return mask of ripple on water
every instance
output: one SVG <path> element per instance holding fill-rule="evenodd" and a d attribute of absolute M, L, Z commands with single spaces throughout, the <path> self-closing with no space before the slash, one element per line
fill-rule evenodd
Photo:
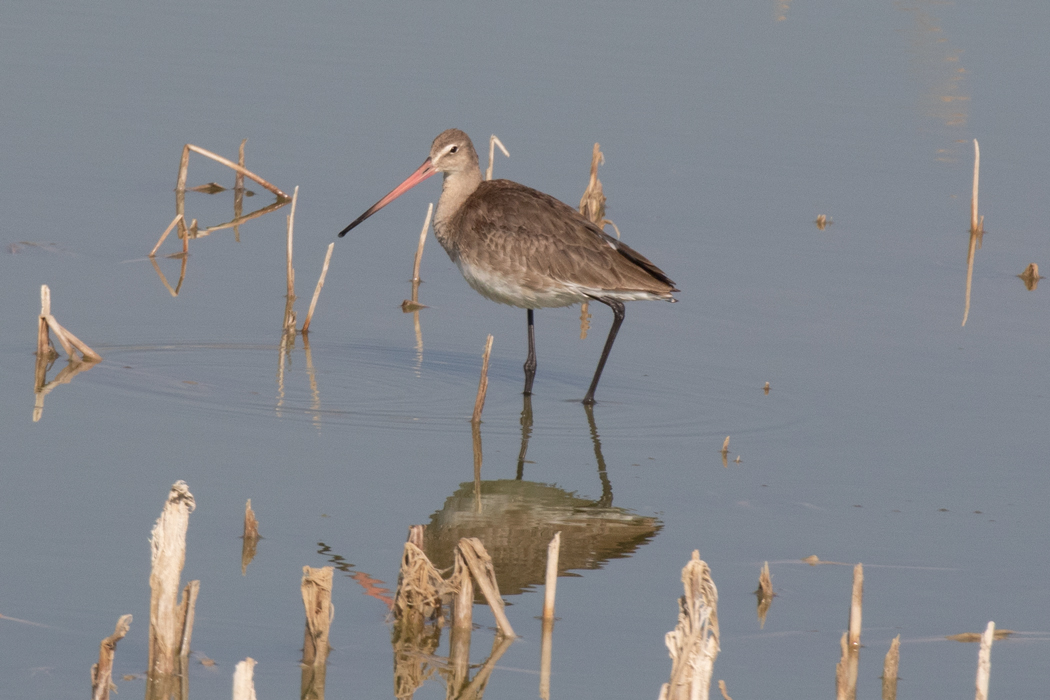
<path fill-rule="evenodd" d="M 268 415 L 325 424 L 402 429 L 408 422 L 423 430 L 440 430 L 463 425 L 472 411 L 480 360 L 475 354 L 427 350 L 422 359 L 414 348 L 366 344 L 313 343 L 307 356 L 300 337 L 282 364 L 279 345 L 214 343 L 114 346 L 101 350 L 106 360 L 80 379 L 130 399 L 162 402 L 193 409 L 245 416 Z M 770 436 L 795 430 L 806 421 L 792 392 L 779 388 L 765 396 L 761 387 L 717 374 L 699 372 L 685 379 L 672 373 L 654 372 L 648 376 L 621 369 L 606 372 L 594 416 L 599 434 L 621 438 L 689 438 L 762 433 Z M 535 430 L 577 432 L 585 416 L 581 406 L 579 420 L 566 421 L 566 408 L 581 397 L 589 377 L 548 362 L 542 369 L 533 403 Z M 522 407 L 520 364 L 493 359 L 485 418 L 487 433 L 519 432 Z M 561 408 L 544 407 L 551 399 L 566 404 Z"/>

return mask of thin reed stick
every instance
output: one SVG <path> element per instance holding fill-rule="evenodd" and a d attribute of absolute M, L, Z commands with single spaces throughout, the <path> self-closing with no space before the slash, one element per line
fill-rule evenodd
<path fill-rule="evenodd" d="M 976 689 L 975 700 L 987 700 L 990 675 L 990 655 L 995 632 L 995 622 L 990 620 L 982 636 L 978 658 L 978 665 L 976 677 Z"/>
<path fill-rule="evenodd" d="M 148 255 L 148 257 L 154 257 L 157 251 L 169 234 L 178 223 L 183 220 L 183 214 L 177 214 L 176 216 L 164 231 L 155 245 Z"/>
<path fill-rule="evenodd" d="M 180 607 L 179 623 L 182 629 L 182 636 L 180 646 L 180 657 L 185 660 L 190 653 L 193 627 L 195 619 L 195 606 L 199 593 L 200 583 L 199 579 L 188 582 L 183 591 Z"/>
<path fill-rule="evenodd" d="M 543 620 L 553 620 L 554 618 L 558 562 L 560 550 L 560 532 L 554 534 L 554 536 L 550 542 L 548 548 L 545 588 L 545 596 L 542 617 Z"/>
<path fill-rule="evenodd" d="M 309 327 L 322 289 L 324 284 L 335 244 L 333 242 L 328 247 L 323 264 L 321 273 L 314 292 L 301 332 L 305 334 L 308 333 Z"/>
<path fill-rule="evenodd" d="M 278 188 L 259 176 L 232 161 L 207 150 L 191 144 L 186 144 L 180 165 L 179 179 L 176 190 L 185 190 L 186 177 L 188 166 L 188 152 L 192 151 L 212 159 L 251 179 L 277 196 L 285 200 L 290 198 Z"/>
<path fill-rule="evenodd" d="M 287 296 L 294 298 L 294 282 L 293 249 L 294 220 L 297 200 L 298 186 L 296 186 L 293 193 L 290 211 L 287 220 L 287 234 L 286 238 L 287 246 Z"/>
<path fill-rule="evenodd" d="M 978 219 L 978 191 L 979 177 L 980 155 L 979 145 L 976 137 L 974 140 L 974 165 L 972 195 L 971 206 L 971 231 L 976 232 L 981 231 L 982 222 Z"/>
<path fill-rule="evenodd" d="M 49 286 L 45 284 L 41 286 L 41 309 L 38 326 L 38 333 L 37 354 L 38 360 L 41 358 L 50 358 L 52 355 L 48 331 L 47 319 L 51 314 L 50 307 L 51 303 Z"/>
<path fill-rule="evenodd" d="M 244 138 L 239 146 L 238 165 L 242 170 L 245 166 L 245 146 L 248 139 Z M 236 172 L 235 179 L 235 190 L 244 190 L 244 174 L 241 172 Z"/>
<path fill-rule="evenodd" d="M 494 161 L 494 149 L 497 144 L 506 157 L 510 157 L 509 153 L 497 136 L 493 134 L 490 136 L 489 163 L 486 174 L 485 180 L 492 180 Z"/>
<path fill-rule="evenodd" d="M 431 221 L 433 210 L 433 203 L 429 203 L 428 210 L 421 232 L 417 249 L 414 260 L 412 282 L 417 284 L 420 280 L 420 272 L 421 260 L 427 235 Z M 416 297 L 414 292 L 412 301 L 417 301 Z M 418 289 L 416 286 L 414 289 Z"/>
<path fill-rule="evenodd" d="M 476 424 L 480 422 L 486 396 L 488 383 L 488 372 L 490 355 L 493 342 L 493 337 L 490 333 L 487 338 L 483 358 L 483 362 L 477 395 L 471 422 Z"/>

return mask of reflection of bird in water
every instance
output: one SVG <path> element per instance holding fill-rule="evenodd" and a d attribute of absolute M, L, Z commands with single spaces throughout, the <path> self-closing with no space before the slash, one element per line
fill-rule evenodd
<path fill-rule="evenodd" d="M 473 289 L 493 301 L 527 309 L 529 350 L 525 366 L 525 394 L 531 394 L 536 365 L 533 311 L 537 308 L 563 307 L 596 299 L 612 308 L 615 317 L 584 402 L 592 405 L 597 384 L 625 314 L 624 302 L 635 300 L 674 300 L 675 284 L 651 261 L 606 233 L 574 209 L 543 193 L 507 180 L 483 181 L 474 147 L 465 132 L 450 128 L 435 139 L 429 156 L 418 170 L 340 232 L 340 237 L 405 192 L 439 171 L 445 176 L 434 224 L 435 235 Z"/>
<path fill-rule="evenodd" d="M 505 595 L 519 594 L 544 581 L 548 543 L 556 532 L 561 532 L 561 549 L 558 568 L 560 575 L 569 575 L 570 570 L 601 569 L 608 560 L 627 557 L 654 537 L 663 526 L 657 518 L 637 515 L 625 509 L 612 506 L 613 495 L 591 407 L 585 405 L 603 493 L 598 500 L 584 498 L 556 486 L 523 480 L 523 469 L 532 426 L 531 399 L 526 395 L 522 415 L 522 443 L 519 455 L 517 478 L 464 483 L 447 499 L 443 509 L 432 515 L 424 534 L 424 550 L 436 567 L 441 568 L 452 566 L 454 548 L 462 537 L 479 537 L 492 557 L 501 593 Z"/>

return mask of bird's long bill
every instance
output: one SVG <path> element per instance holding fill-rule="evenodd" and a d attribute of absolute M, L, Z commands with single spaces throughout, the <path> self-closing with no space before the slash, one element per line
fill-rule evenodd
<path fill-rule="evenodd" d="M 356 219 L 337 235 L 342 238 L 349 231 L 407 191 L 413 187 L 436 173 L 432 165 L 431 159 L 428 157 L 420 167 L 411 175 L 393 190 L 376 203 Z"/>

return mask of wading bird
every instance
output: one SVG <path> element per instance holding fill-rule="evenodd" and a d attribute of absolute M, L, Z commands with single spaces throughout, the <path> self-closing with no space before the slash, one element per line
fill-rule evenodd
<path fill-rule="evenodd" d="M 525 395 L 531 394 L 536 366 L 533 310 L 538 308 L 563 307 L 595 299 L 612 308 L 614 319 L 584 403 L 593 404 L 596 387 L 625 314 L 624 301 L 643 300 L 674 301 L 675 283 L 645 257 L 605 232 L 574 209 L 544 193 L 508 180 L 483 181 L 475 148 L 467 135 L 458 129 L 448 129 L 433 141 L 429 157 L 414 173 L 340 232 L 340 237 L 416 185 L 440 171 L 445 178 L 434 221 L 435 236 L 473 289 L 490 300 L 527 309 L 528 353 L 525 365 Z"/>

